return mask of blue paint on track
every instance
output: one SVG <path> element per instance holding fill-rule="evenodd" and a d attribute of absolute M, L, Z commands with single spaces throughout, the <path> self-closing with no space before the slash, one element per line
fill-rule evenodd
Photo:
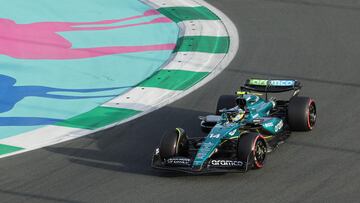
<path fill-rule="evenodd" d="M 93 58 L 69 60 L 37 60 L 15 59 L 0 53 L 0 139 L 26 132 L 63 120 L 88 111 L 100 105 L 136 85 L 154 73 L 170 57 L 172 50 L 159 51 L 111 55 Z M 2 1 L 0 9 L 0 17 L 14 20 L 18 23 L 49 22 L 92 22 L 102 20 L 118 19 L 141 15 L 151 8 L 136 0 L 75 0 L 52 1 L 44 0 L 31 1 L 25 0 Z M 175 23 L 162 23 L 102 31 L 65 32 L 60 34 L 78 48 L 86 47 L 129 46 L 159 44 L 176 43 L 178 32 L 178 28 Z M 120 23 L 115 25 L 146 22 L 155 18 L 153 15 L 143 18 Z"/>

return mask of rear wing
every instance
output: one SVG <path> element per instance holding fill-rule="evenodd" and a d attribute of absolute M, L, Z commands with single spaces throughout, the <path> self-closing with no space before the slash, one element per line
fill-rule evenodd
<path fill-rule="evenodd" d="M 241 86 L 241 91 L 251 91 L 267 93 L 278 93 L 290 91 L 294 91 L 293 96 L 295 96 L 299 93 L 302 86 L 301 87 L 300 81 L 289 79 L 268 79 L 270 80 L 264 79 L 247 79 L 244 85 L 245 86 Z"/>

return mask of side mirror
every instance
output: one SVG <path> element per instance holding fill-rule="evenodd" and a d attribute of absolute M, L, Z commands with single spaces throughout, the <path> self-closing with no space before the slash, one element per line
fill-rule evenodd
<path fill-rule="evenodd" d="M 218 111 L 221 113 L 223 113 L 227 111 L 227 110 L 228 109 L 224 108 Z"/>

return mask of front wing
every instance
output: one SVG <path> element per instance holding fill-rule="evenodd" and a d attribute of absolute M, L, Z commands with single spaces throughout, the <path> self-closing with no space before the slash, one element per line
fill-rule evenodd
<path fill-rule="evenodd" d="M 158 153 L 155 152 L 153 155 L 152 162 L 151 166 L 156 169 L 171 171 L 183 172 L 188 173 L 194 174 L 217 173 L 241 172 L 245 172 L 249 169 L 248 163 L 236 160 L 224 159 L 210 159 L 206 162 L 202 168 L 197 168 L 192 166 L 194 160 L 186 157 L 175 157 L 167 159 L 161 159 Z"/>

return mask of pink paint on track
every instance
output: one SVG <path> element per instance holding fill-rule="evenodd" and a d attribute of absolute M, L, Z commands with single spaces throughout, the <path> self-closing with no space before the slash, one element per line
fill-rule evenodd
<path fill-rule="evenodd" d="M 143 45 L 145 46 L 119 46 L 105 47 L 83 48 L 72 48 L 72 43 L 57 33 L 61 32 L 82 31 L 89 31 L 110 30 L 136 26 L 146 25 L 160 23 L 169 23 L 173 21 L 165 17 L 160 17 L 148 22 L 115 26 L 109 26 L 110 24 L 122 22 L 155 15 L 159 15 L 158 11 L 154 10 L 150 10 L 141 15 L 127 18 L 111 20 L 106 20 L 94 22 L 40 22 L 28 24 L 17 24 L 13 21 L 8 19 L 0 19 L 0 54 L 6 55 L 17 59 L 52 60 L 81 59 L 86 58 L 90 58 L 109 55 L 148 51 L 171 50 L 175 48 L 175 44 Z M 107 25 L 105 28 L 98 25 Z"/>

